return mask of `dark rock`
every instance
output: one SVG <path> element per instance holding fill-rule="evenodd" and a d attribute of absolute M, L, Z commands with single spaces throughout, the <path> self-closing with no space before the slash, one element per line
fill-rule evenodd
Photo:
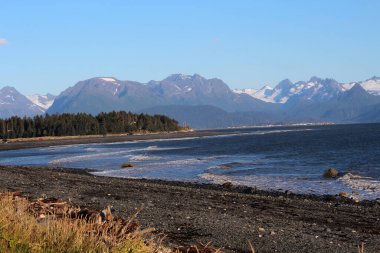
<path fill-rule="evenodd" d="M 337 170 L 333 168 L 330 168 L 324 172 L 323 176 L 326 178 L 334 178 L 338 177 L 338 172 Z"/>

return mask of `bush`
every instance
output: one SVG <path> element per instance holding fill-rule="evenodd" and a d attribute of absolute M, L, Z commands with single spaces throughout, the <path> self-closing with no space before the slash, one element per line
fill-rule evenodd
<path fill-rule="evenodd" d="M 138 253 L 155 252 L 155 247 L 152 240 L 145 241 L 146 236 L 150 237 L 148 230 L 140 230 L 137 228 L 130 229 L 131 220 L 115 220 L 104 223 L 100 223 L 96 221 L 66 217 L 59 217 L 53 214 L 49 215 L 37 215 L 30 212 L 30 204 L 25 198 L 14 198 L 0 193 L 0 252 L 17 253 L 60 252 L 91 252 L 95 253 L 99 252 L 118 253 Z M 123 227 L 123 223 L 128 224 Z"/>

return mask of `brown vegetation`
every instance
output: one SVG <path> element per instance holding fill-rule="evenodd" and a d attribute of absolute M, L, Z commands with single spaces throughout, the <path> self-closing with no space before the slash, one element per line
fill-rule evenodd
<path fill-rule="evenodd" d="M 157 238 L 151 235 L 152 229 L 140 230 L 137 222 L 134 221 L 137 212 L 131 216 L 131 218 L 126 220 L 113 217 L 109 208 L 99 212 L 82 209 L 68 202 L 52 198 L 46 199 L 39 199 L 34 202 L 30 202 L 20 196 L 20 192 L 14 193 L 4 193 L 0 194 L 0 244 L 0 252 L 106 252 L 163 252 L 161 246 L 157 242 Z"/>

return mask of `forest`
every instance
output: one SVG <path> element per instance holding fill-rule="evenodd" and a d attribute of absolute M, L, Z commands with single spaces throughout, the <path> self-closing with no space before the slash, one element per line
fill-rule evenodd
<path fill-rule="evenodd" d="M 101 113 L 95 116 L 84 113 L 71 114 L 67 113 L 63 114 L 43 115 L 39 115 L 32 117 L 22 117 L 15 116 L 5 119 L 0 119 L 0 138 L 4 140 L 16 138 L 26 138 L 52 136 L 67 136 L 90 135 L 122 134 L 127 133 L 132 134 L 138 132 L 153 132 L 176 131 L 181 129 L 177 121 L 166 116 L 158 115 L 137 114 L 129 112 L 121 111 L 117 112 L 113 111 L 108 113 Z"/>

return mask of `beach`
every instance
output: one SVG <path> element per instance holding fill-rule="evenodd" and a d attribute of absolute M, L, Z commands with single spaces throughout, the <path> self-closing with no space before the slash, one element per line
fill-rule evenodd
<path fill-rule="evenodd" d="M 137 134 L 131 135 L 125 134 L 113 135 L 97 136 L 99 135 L 91 136 L 76 136 L 54 137 L 38 137 L 26 139 L 10 139 L 9 142 L 0 144 L 0 151 L 21 149 L 43 147 L 47 147 L 61 145 L 89 144 L 94 143 L 112 143 L 121 142 L 136 141 L 158 139 L 170 139 L 183 138 L 202 137 L 220 135 L 220 132 L 210 131 L 180 131 L 176 132 L 161 132 L 145 134 Z"/>
<path fill-rule="evenodd" d="M 147 179 L 133 179 L 104 176 L 95 176 L 92 169 L 75 169 L 45 166 L 0 165 L 0 191 L 22 191 L 24 195 L 31 199 L 42 197 L 51 197 L 69 200 L 82 207 L 99 210 L 111 205 L 116 216 L 127 218 L 138 209 L 143 207 L 137 218 L 143 228 L 153 227 L 159 236 L 165 236 L 164 244 L 170 247 L 187 246 L 200 243 L 205 244 L 209 243 L 225 252 L 250 252 L 249 241 L 253 242 L 256 252 L 357 252 L 358 246 L 364 244 L 365 252 L 380 252 L 380 201 L 375 199 L 357 202 L 351 199 L 332 195 L 322 195 L 294 194 L 287 191 L 269 191 L 259 190 L 255 187 L 240 186 L 229 183 L 223 184 L 213 184 Z M 4 143 L 0 145 L 1 151 L 34 148 L 51 147 L 61 145 L 69 145 L 99 143 L 112 143 L 201 137 L 231 134 L 231 132 L 204 131 L 184 132 L 140 135 L 43 139 Z M 274 134 L 277 138 L 289 132 L 282 132 Z M 261 135 L 256 135 L 265 141 L 268 137 Z M 313 133 L 308 130 L 305 134 Z"/>
<path fill-rule="evenodd" d="M 376 201 L 365 201 L 360 203 L 332 196 L 311 196 L 272 192 L 259 191 L 254 188 L 174 182 L 168 182 L 155 180 L 129 179 L 93 176 L 84 170 L 11 166 L 0 166 L 0 191 L 21 191 L 32 199 L 43 196 L 67 199 L 80 206 L 99 210 L 111 204 L 118 216 L 129 217 L 137 208 L 144 207 L 137 218 L 142 227 L 154 227 L 159 234 L 166 235 L 165 244 L 173 246 L 210 242 L 216 247 L 228 252 L 249 252 L 248 240 L 252 241 L 257 252 L 356 252 L 359 244 L 364 243 L 366 252 L 380 252 L 380 204 Z"/>

